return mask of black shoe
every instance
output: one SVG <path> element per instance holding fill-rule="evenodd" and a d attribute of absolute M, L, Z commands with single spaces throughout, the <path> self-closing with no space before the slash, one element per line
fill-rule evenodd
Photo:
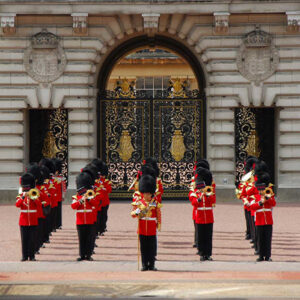
<path fill-rule="evenodd" d="M 97 234 L 96 239 L 99 239 L 99 236 Z"/>
<path fill-rule="evenodd" d="M 50 243 L 50 241 L 48 240 L 46 241 L 44 242 L 46 243 Z"/>
<path fill-rule="evenodd" d="M 245 238 L 245 240 L 250 240 L 251 238 L 251 236 L 250 235 L 246 235 Z"/>
<path fill-rule="evenodd" d="M 54 229 L 53 232 L 56 232 L 56 229 Z"/>
<path fill-rule="evenodd" d="M 206 256 L 206 260 L 210 261 L 214 261 L 213 260 L 211 256 Z"/>
<path fill-rule="evenodd" d="M 89 261 L 93 261 L 93 258 L 90 256 L 89 256 L 85 258 L 87 259 L 85 260 Z"/>
<path fill-rule="evenodd" d="M 19 261 L 24 262 L 22 261 L 27 261 L 27 258 L 23 258 Z"/>
<path fill-rule="evenodd" d="M 264 261 L 263 257 L 260 257 L 255 260 L 258 262 Z"/>
<path fill-rule="evenodd" d="M 271 262 L 273 260 L 269 257 L 265 257 L 265 261 L 267 261 Z"/>
<path fill-rule="evenodd" d="M 206 260 L 204 256 L 200 256 L 200 261 L 205 261 Z"/>
<path fill-rule="evenodd" d="M 80 261 L 84 260 L 84 258 L 83 257 L 79 257 L 75 260 Z"/>
<path fill-rule="evenodd" d="M 193 244 L 193 248 L 196 248 L 198 246 L 195 244 Z"/>
<path fill-rule="evenodd" d="M 35 257 L 32 257 L 28 259 L 31 261 L 36 261 Z"/>
<path fill-rule="evenodd" d="M 100 236 L 104 236 L 104 235 L 103 231 L 101 234 L 100 232 Z"/>
<path fill-rule="evenodd" d="M 255 249 L 254 255 L 259 255 L 259 252 L 256 250 Z"/>
<path fill-rule="evenodd" d="M 142 271 L 147 271 L 148 269 L 148 267 L 144 266 L 143 266 L 141 270 Z"/>
<path fill-rule="evenodd" d="M 153 271 L 157 271 L 157 268 L 155 268 L 154 263 L 153 265 L 149 265 L 148 270 Z"/>
<path fill-rule="evenodd" d="M 255 241 L 253 240 L 251 240 L 250 243 L 254 244 Z"/>
<path fill-rule="evenodd" d="M 45 245 L 42 245 L 41 248 L 45 248 Z"/>
<path fill-rule="evenodd" d="M 255 245 L 252 245 L 251 248 L 255 248 Z"/>
<path fill-rule="evenodd" d="M 62 226 L 59 226 L 58 229 L 61 230 L 62 228 Z"/>
<path fill-rule="evenodd" d="M 98 247 L 97 243 L 96 245 L 95 243 L 94 247 Z"/>
<path fill-rule="evenodd" d="M 40 254 L 39 249 L 37 252 L 36 250 L 36 254 Z"/>

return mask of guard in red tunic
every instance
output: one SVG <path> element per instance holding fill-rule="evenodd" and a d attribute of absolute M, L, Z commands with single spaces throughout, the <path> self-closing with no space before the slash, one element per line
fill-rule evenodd
<path fill-rule="evenodd" d="M 93 242 L 94 242 L 93 236 L 93 232 L 94 216 L 92 208 L 95 204 L 94 202 L 95 194 L 93 190 L 93 183 L 92 179 L 89 174 L 84 172 L 79 174 L 76 179 L 77 194 L 71 198 L 73 199 L 71 206 L 76 212 L 76 222 L 79 241 L 79 258 L 77 258 L 77 261 L 87 260 L 92 261 Z"/>
<path fill-rule="evenodd" d="M 21 176 L 20 182 L 22 189 L 21 193 L 17 196 L 16 201 L 16 207 L 19 207 L 21 211 L 19 221 L 21 235 L 22 249 L 22 257 L 21 261 L 31 260 L 32 261 L 36 261 L 35 257 L 36 233 L 38 222 L 38 210 L 41 205 L 40 201 L 38 200 L 39 196 L 39 192 L 35 188 L 35 180 L 32 174 L 26 173 Z"/>
<path fill-rule="evenodd" d="M 142 261 L 142 271 L 150 270 L 154 271 L 158 270 L 155 267 L 155 257 L 157 250 L 157 243 L 156 238 L 157 230 L 161 230 L 161 205 L 158 201 L 155 196 L 156 186 L 156 182 L 155 178 L 150 175 L 145 175 L 140 178 L 139 183 L 139 189 L 141 196 L 138 201 L 134 200 L 132 203 L 133 208 L 132 209 L 131 216 L 134 218 L 138 218 L 138 233 L 139 237 Z"/>
<path fill-rule="evenodd" d="M 189 198 L 192 204 L 196 209 L 196 214 L 195 221 L 197 225 L 198 245 L 198 252 L 200 255 L 200 261 L 211 260 L 212 250 L 213 222 L 214 224 L 213 208 L 213 204 L 215 204 L 215 198 L 213 194 L 212 179 L 212 175 L 210 171 L 206 169 L 202 168 L 198 168 L 195 177 L 195 183 L 196 185 L 195 190 L 189 193 Z"/>
<path fill-rule="evenodd" d="M 253 197 L 255 198 L 250 204 L 250 209 L 255 212 L 255 223 L 257 230 L 258 251 L 259 256 L 256 261 L 271 261 L 271 249 L 272 237 L 273 225 L 272 210 L 276 203 L 273 192 L 272 188 L 272 184 L 270 184 L 270 177 L 268 173 L 261 173 L 257 175 L 257 179 L 255 184 L 257 189 L 260 192 Z"/>

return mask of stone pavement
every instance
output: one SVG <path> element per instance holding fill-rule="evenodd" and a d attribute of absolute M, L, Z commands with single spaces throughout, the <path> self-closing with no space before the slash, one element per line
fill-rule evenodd
<path fill-rule="evenodd" d="M 76 262 L 78 251 L 77 233 L 75 227 L 75 214 L 68 204 L 63 206 L 63 229 L 54 233 L 50 241 L 37 257 L 37 262 L 19 262 L 21 252 L 20 247 L 20 237 L 18 225 L 18 208 L 6 205 L 1 206 L 0 257 L 0 295 L 9 299 L 23 299 L 73 297 L 135 297 L 220 298 L 260 299 L 264 297 L 291 299 L 300 298 L 300 205 L 283 203 L 274 208 L 273 262 L 255 262 L 255 257 L 248 241 L 244 240 L 244 218 L 242 208 L 238 203 L 218 204 L 215 211 L 213 250 L 214 262 L 200 262 L 193 245 L 193 225 L 191 220 L 192 208 L 188 202 L 173 202 L 164 203 L 162 232 L 158 235 L 158 272 L 137 272 L 137 248 L 136 221 L 130 218 L 130 203 L 122 203 L 112 203 L 109 210 L 108 232 L 97 241 L 98 247 L 94 256 L 95 262 Z"/>

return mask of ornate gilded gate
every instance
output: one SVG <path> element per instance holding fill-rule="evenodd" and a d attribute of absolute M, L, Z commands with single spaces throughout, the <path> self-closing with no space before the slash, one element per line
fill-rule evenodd
<path fill-rule="evenodd" d="M 273 184 L 274 182 L 274 158 L 275 160 L 274 151 L 274 139 L 275 135 L 274 128 L 274 108 L 256 108 L 242 107 L 235 109 L 235 143 L 236 165 L 236 181 L 239 182 L 244 172 L 244 160 L 250 155 L 255 156 L 266 162 L 269 168 Z"/>
<path fill-rule="evenodd" d="M 186 197 L 188 186 L 191 180 L 194 162 L 205 155 L 204 100 L 200 96 L 198 91 L 174 93 L 174 89 L 161 92 L 152 97 L 148 97 L 144 91 L 135 91 L 128 89 L 128 93 L 122 94 L 120 90 L 110 91 L 100 97 L 100 157 L 108 163 L 112 183 L 115 190 L 112 199 L 128 198 L 133 194 L 127 192 L 129 186 L 134 179 L 144 158 L 151 156 L 155 157 L 159 163 L 161 172 L 160 176 L 163 182 L 165 191 L 164 199 L 168 198 L 173 199 Z"/>

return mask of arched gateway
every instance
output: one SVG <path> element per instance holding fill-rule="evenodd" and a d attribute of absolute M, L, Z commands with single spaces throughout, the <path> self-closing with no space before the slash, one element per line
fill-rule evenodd
<path fill-rule="evenodd" d="M 165 189 L 165 198 L 173 199 L 186 197 L 186 191 L 191 180 L 194 162 L 206 156 L 205 95 L 204 91 L 205 81 L 203 70 L 197 57 L 183 44 L 169 37 L 158 35 L 151 36 L 143 35 L 128 40 L 121 44 L 111 51 L 102 64 L 98 80 L 99 93 L 97 102 L 98 132 L 97 148 L 99 156 L 109 164 L 111 179 L 115 188 L 114 198 L 125 198 L 131 196 L 127 191 L 134 179 L 144 159 L 150 156 L 155 157 L 160 164 L 161 176 Z M 181 56 L 184 60 L 188 62 L 195 75 L 199 90 L 188 90 L 184 83 L 178 79 L 170 83 L 168 87 L 150 96 L 145 90 L 134 90 L 134 84 L 125 79 L 118 81 L 118 85 L 111 91 L 106 90 L 109 75 L 116 64 L 123 56 L 132 51 L 143 47 L 162 47 L 170 50 Z"/>

